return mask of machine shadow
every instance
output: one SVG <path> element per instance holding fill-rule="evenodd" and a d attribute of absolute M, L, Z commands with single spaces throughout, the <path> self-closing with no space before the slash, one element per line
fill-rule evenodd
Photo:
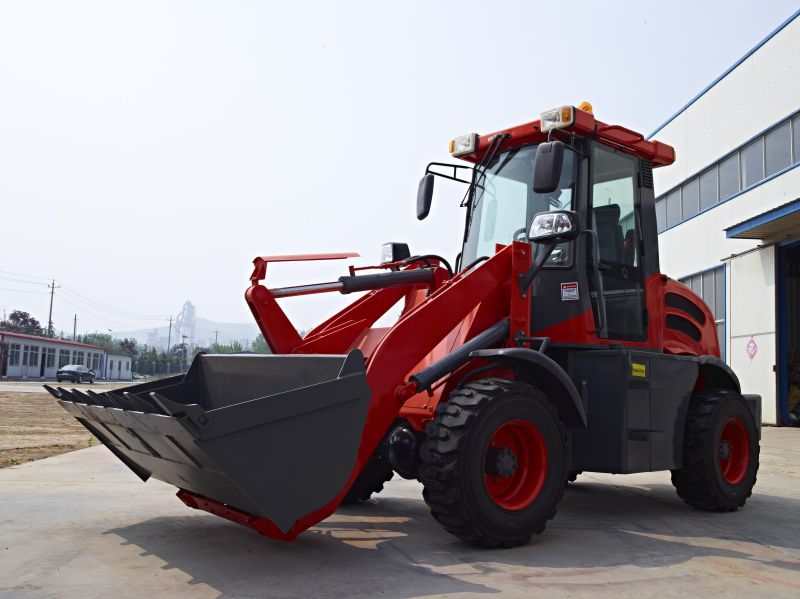
<path fill-rule="evenodd" d="M 679 564 L 700 556 L 749 560 L 797 572 L 800 564 L 780 549 L 800 549 L 800 525 L 794 519 L 800 511 L 800 501 L 766 495 L 754 496 L 745 508 L 736 513 L 714 514 L 695 511 L 676 498 L 670 485 L 651 485 L 647 488 L 583 482 L 568 487 L 558 515 L 544 534 L 527 546 L 505 550 L 486 550 L 464 545 L 434 522 L 420 497 L 382 497 L 359 505 L 345 507 L 291 543 L 271 541 L 247 529 L 208 515 L 195 513 L 182 517 L 162 517 L 107 532 L 140 549 L 139 555 L 154 555 L 165 563 L 164 568 L 177 568 L 192 578 L 191 584 L 207 584 L 225 597 L 249 596 L 256 589 L 271 597 L 313 596 L 317 597 L 378 596 L 406 598 L 449 593 L 501 593 L 492 575 L 504 576 L 513 567 L 517 577 L 539 576 L 534 569 L 555 569 L 559 575 L 580 576 L 582 572 L 631 565 L 648 569 Z"/>

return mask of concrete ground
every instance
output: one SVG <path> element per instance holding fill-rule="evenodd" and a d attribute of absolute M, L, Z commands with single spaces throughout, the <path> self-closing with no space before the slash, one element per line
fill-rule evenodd
<path fill-rule="evenodd" d="M 187 508 L 173 495 L 174 489 L 159 482 L 142 483 L 101 446 L 0 470 L 0 597 L 199 597 L 349 597 L 544 597 L 647 597 L 692 596 L 800 597 L 800 429 L 764 429 L 761 468 L 755 493 L 744 509 L 730 514 L 703 513 L 687 507 L 675 496 L 667 473 L 624 476 L 584 475 L 567 489 L 557 517 L 531 545 L 509 550 L 480 550 L 463 544 L 448 535 L 430 518 L 416 482 L 393 480 L 376 500 L 340 511 L 290 544 L 272 541 L 222 519 Z"/>

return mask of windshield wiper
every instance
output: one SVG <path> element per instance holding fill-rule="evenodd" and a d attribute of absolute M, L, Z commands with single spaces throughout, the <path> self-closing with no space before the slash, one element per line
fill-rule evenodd
<path fill-rule="evenodd" d="M 482 183 L 489 165 L 494 158 L 503 142 L 507 139 L 511 137 L 510 134 L 505 133 L 497 135 L 492 141 L 491 144 L 484 155 L 482 159 L 475 167 L 475 174 L 473 182 L 468 189 L 459 207 L 470 207 L 474 198 L 476 189 L 479 188 L 483 189 Z"/>

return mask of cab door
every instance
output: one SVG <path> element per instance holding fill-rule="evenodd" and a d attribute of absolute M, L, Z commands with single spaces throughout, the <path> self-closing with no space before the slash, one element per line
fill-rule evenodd
<path fill-rule="evenodd" d="M 647 319 L 645 289 L 645 276 L 641 254 L 642 224 L 638 169 L 640 164 L 637 158 L 595 142 L 592 147 L 591 203 L 591 226 L 596 234 L 597 263 L 602 286 L 599 298 L 596 290 L 594 300 L 604 303 L 597 311 L 604 322 L 598 323 L 599 337 L 625 341 L 647 341 Z"/>

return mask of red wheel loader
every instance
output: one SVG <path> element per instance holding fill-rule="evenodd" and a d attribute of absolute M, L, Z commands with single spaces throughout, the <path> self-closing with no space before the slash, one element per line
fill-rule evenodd
<path fill-rule="evenodd" d="M 742 394 L 737 377 L 721 358 L 713 314 L 697 294 L 660 273 L 652 169 L 673 163 L 674 149 L 626 128 L 597 121 L 589 105 L 548 110 L 538 120 L 487 135 L 470 134 L 451 141 L 450 152 L 464 163 L 430 163 L 418 189 L 417 214 L 423 220 L 429 212 L 436 177 L 465 184 L 464 245 L 454 264 L 437 255 L 411 255 L 406 244 L 387 244 L 380 265 L 354 267 L 336 281 L 279 288 L 266 286 L 267 269 L 292 261 L 349 259 L 356 254 L 258 257 L 245 298 L 274 355 L 197 355 L 186 374 L 104 393 L 47 387 L 62 405 L 143 481 L 152 476 L 179 488 L 178 497 L 187 505 L 238 522 L 272 538 L 289 540 L 333 513 L 340 504 L 369 498 L 394 474 L 421 481 L 433 517 L 449 532 L 468 543 L 491 547 L 523 545 L 553 517 L 567 483 L 583 470 L 621 474 L 670 469 L 678 495 L 687 503 L 703 510 L 734 511 L 750 496 L 759 463 L 760 396 Z M 302 337 L 278 305 L 286 298 L 322 292 L 366 293 Z M 381 329 L 375 322 L 398 303 L 403 310 L 393 326 Z"/>

